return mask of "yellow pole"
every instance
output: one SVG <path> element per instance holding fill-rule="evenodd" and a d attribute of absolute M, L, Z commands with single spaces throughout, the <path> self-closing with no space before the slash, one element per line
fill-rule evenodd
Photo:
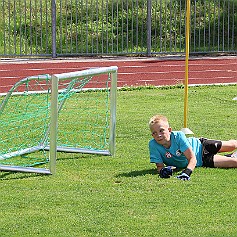
<path fill-rule="evenodd" d="M 187 128 L 188 107 L 188 75 L 189 57 L 189 47 L 190 29 L 190 0 L 187 0 L 186 5 L 186 38 L 185 63 L 185 90 L 184 107 L 184 126 L 183 131 L 187 134 L 192 134 L 192 131 Z"/>

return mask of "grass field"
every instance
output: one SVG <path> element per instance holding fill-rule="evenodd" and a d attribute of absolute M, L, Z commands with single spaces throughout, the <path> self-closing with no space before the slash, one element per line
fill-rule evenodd
<path fill-rule="evenodd" d="M 161 113 L 167 115 L 174 130 L 180 130 L 183 126 L 183 105 L 184 91 L 181 87 L 147 88 L 126 89 L 118 91 L 117 116 L 116 157 L 108 157 L 91 155 L 58 153 L 57 174 L 50 176 L 22 173 L 0 172 L 1 188 L 0 237 L 25 236 L 89 237 L 100 236 L 133 237 L 174 236 L 202 236 L 236 236 L 237 230 L 237 201 L 236 197 L 237 189 L 237 170 L 197 168 L 193 173 L 190 181 L 184 182 L 173 177 L 169 179 L 159 179 L 154 166 L 149 163 L 148 142 L 151 137 L 148 127 L 149 118 L 156 113 Z M 218 86 L 190 87 L 189 92 L 189 106 L 188 127 L 198 136 L 224 140 L 225 139 L 237 138 L 236 130 L 237 118 L 237 101 L 232 100 L 237 94 L 237 85 L 231 86 Z"/>

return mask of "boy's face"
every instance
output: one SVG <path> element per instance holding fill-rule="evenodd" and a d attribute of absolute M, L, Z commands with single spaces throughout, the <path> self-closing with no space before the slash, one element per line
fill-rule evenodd
<path fill-rule="evenodd" d="M 158 122 L 160 123 L 156 123 L 154 124 L 150 127 L 153 138 L 155 139 L 158 144 L 162 145 L 167 148 L 171 147 L 170 146 L 170 134 L 172 130 L 167 123 L 163 121 Z"/>

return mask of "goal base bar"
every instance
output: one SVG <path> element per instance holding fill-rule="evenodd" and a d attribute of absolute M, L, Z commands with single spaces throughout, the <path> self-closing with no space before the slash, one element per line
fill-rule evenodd
<path fill-rule="evenodd" d="M 14 166 L 0 165 L 0 171 L 7 171 L 20 172 L 33 173 L 46 174 L 50 174 L 50 175 L 52 174 L 50 170 L 42 168 L 36 168 L 28 167 Z"/>
<path fill-rule="evenodd" d="M 19 151 L 12 152 L 1 155 L 0 156 L 0 160 L 3 160 L 17 156 L 20 156 L 31 153 L 41 150 L 43 150 L 43 146 L 35 146 L 33 147 L 28 148 L 24 149 L 23 149 Z"/>
<path fill-rule="evenodd" d="M 83 148 L 78 148 L 66 147 L 62 147 L 58 146 L 57 148 L 57 152 L 61 152 L 76 153 L 94 154 L 101 155 L 106 155 L 110 156 L 113 154 L 107 150 L 94 150 Z M 45 147 L 45 150 L 49 150 L 49 147 Z"/>

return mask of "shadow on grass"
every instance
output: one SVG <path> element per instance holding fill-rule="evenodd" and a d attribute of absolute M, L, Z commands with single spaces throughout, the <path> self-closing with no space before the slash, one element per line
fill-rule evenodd
<path fill-rule="evenodd" d="M 71 160 L 84 159 L 91 159 L 99 157 L 103 157 L 104 155 L 97 154 L 93 154 L 79 153 L 70 153 L 62 152 L 61 151 L 60 156 L 57 157 L 57 161 Z"/>
<path fill-rule="evenodd" d="M 11 171 L 13 172 L 5 171 L 1 171 L 0 174 L 0 180 L 14 180 L 18 179 L 17 180 L 30 178 L 34 177 L 45 176 L 45 174 L 31 173 L 23 172 L 19 172 Z M 50 176 L 49 174 L 48 176 Z"/>
<path fill-rule="evenodd" d="M 133 171 L 125 173 L 122 173 L 115 176 L 117 177 L 135 177 L 139 176 L 152 175 L 157 175 L 157 173 L 156 169 L 149 169 L 147 170 Z"/>

